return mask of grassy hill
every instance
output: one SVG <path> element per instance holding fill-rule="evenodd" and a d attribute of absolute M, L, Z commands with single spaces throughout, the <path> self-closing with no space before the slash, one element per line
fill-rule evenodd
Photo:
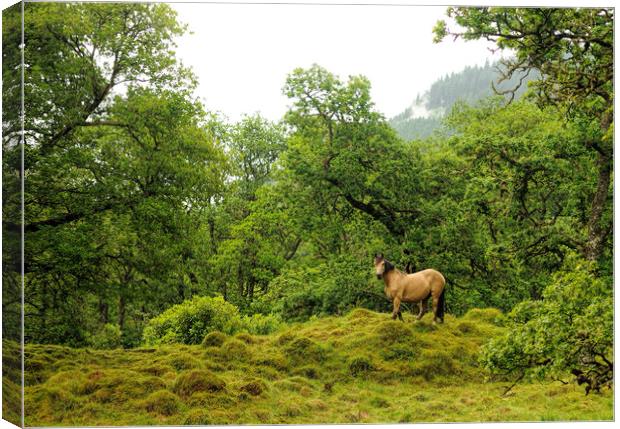
<path fill-rule="evenodd" d="M 507 397 L 501 397 L 508 382 L 487 381 L 485 373 L 477 364 L 477 350 L 486 340 L 502 331 L 494 322 L 499 314 L 497 310 L 473 310 L 460 319 L 447 316 L 445 324 L 435 327 L 430 324 L 430 317 L 416 324 L 408 316 L 405 323 L 389 320 L 389 315 L 358 309 L 342 317 L 329 317 L 291 326 L 280 332 L 267 336 L 240 334 L 230 337 L 218 332 L 209 334 L 201 346 L 174 345 L 151 348 L 100 351 L 48 345 L 29 345 L 26 349 L 26 426 L 71 425 L 147 425 L 285 423 L 357 423 L 489 421 L 593 420 L 613 419 L 613 392 L 585 396 L 582 389 L 570 383 L 528 384 L 515 387 Z"/>

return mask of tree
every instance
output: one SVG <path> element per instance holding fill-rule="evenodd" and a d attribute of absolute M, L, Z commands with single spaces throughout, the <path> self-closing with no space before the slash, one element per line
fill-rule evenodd
<path fill-rule="evenodd" d="M 593 274 L 594 267 L 572 255 L 562 269 L 555 274 L 553 282 L 544 290 L 544 300 L 534 301 L 527 300 L 517 305 L 507 318 L 508 332 L 503 336 L 493 339 L 484 348 L 480 361 L 496 376 L 516 376 L 518 381 L 524 378 L 542 379 L 546 377 L 561 379 L 570 374 L 574 375 L 578 383 L 586 385 L 586 394 L 604 387 L 611 387 L 613 383 L 613 298 L 610 289 L 605 281 Z"/>
<path fill-rule="evenodd" d="M 447 235 L 460 237 L 461 244 L 454 253 L 454 260 L 468 261 L 460 274 L 457 270 L 455 280 L 462 284 L 479 284 L 479 289 L 487 295 L 486 303 L 508 311 L 523 299 L 539 299 L 553 272 L 560 268 L 568 252 L 581 250 L 587 239 L 587 218 L 583 202 L 594 183 L 592 177 L 596 169 L 595 162 L 581 143 L 583 136 L 579 127 L 568 122 L 553 107 L 542 110 L 529 101 L 518 101 L 504 107 L 501 99 L 490 99 L 476 108 L 462 105 L 454 109 L 446 123 L 454 132 L 447 142 L 461 161 L 462 178 L 454 183 L 453 187 L 462 187 L 462 194 L 456 194 L 456 199 L 447 201 L 446 207 L 454 207 L 445 225 L 455 225 L 455 230 Z"/>
<path fill-rule="evenodd" d="M 275 182 L 274 173 L 277 168 L 277 159 L 286 147 L 283 125 L 272 123 L 259 116 L 248 116 L 229 128 L 224 134 L 224 141 L 228 149 L 228 158 L 232 167 L 224 197 L 210 215 L 211 235 L 213 250 L 210 261 L 212 281 L 227 299 L 238 304 L 244 311 L 253 300 L 256 294 L 266 292 L 268 283 L 279 271 L 284 262 L 293 256 L 300 242 L 294 231 L 288 227 L 287 219 L 273 197 L 272 186 Z"/>
<path fill-rule="evenodd" d="M 519 70 L 540 70 L 541 79 L 533 83 L 535 100 L 543 107 L 553 106 L 563 112 L 565 121 L 555 133 L 547 136 L 533 136 L 518 143 L 520 147 L 499 147 L 500 161 L 507 162 L 518 177 L 515 198 L 517 211 L 510 217 L 511 221 L 529 219 L 538 231 L 520 226 L 520 230 L 536 240 L 524 248 L 526 255 L 541 245 L 548 250 L 557 249 L 563 254 L 581 240 L 578 250 L 590 262 L 586 264 L 574 258 L 564 261 L 563 267 L 545 287 L 541 299 L 527 300 L 516 306 L 509 319 L 510 330 L 507 336 L 491 341 L 487 346 L 482 359 L 485 366 L 495 373 L 517 376 L 518 381 L 529 375 L 563 377 L 571 373 L 579 384 L 587 383 L 586 393 L 612 384 L 614 364 L 611 360 L 613 313 L 611 278 L 593 262 L 606 263 L 611 254 L 612 210 L 610 187 L 612 166 L 613 118 L 613 9 L 565 9 L 449 8 L 448 12 L 465 31 L 448 31 L 445 22 L 439 22 L 435 29 L 437 42 L 449 34 L 467 39 L 485 38 L 497 43 L 498 49 L 513 49 L 516 57 L 505 62 L 507 77 Z M 553 160 L 529 148 L 531 142 L 550 142 L 568 130 L 568 137 L 554 143 Z M 542 183 L 538 182 L 543 194 L 529 189 L 529 184 L 541 173 L 548 178 Z M 567 177 L 583 175 L 579 182 L 548 180 L 559 174 Z M 572 232 L 578 221 L 584 226 L 585 234 Z M 517 125 L 528 116 L 520 115 L 514 119 Z M 545 219 L 552 212 L 552 223 Z M 567 160 L 573 169 L 566 170 Z M 492 154 L 484 153 L 485 160 Z M 569 142 L 574 139 L 578 146 Z"/>
<path fill-rule="evenodd" d="M 167 5 L 127 4 L 39 4 L 26 5 L 26 105 L 25 168 L 26 292 L 27 341 L 60 342 L 81 346 L 90 334 L 111 321 L 122 329 L 125 346 L 140 339 L 143 318 L 202 289 L 202 238 L 206 235 L 202 215 L 222 189 L 226 170 L 223 151 L 209 127 L 209 118 L 191 93 L 195 85 L 194 76 L 175 62 L 173 38 L 185 31 Z M 3 121 L 5 158 L 3 165 L 7 188 L 19 180 L 19 147 L 13 143 L 19 126 L 16 116 Z M 9 209 L 3 227 L 9 233 L 19 230 L 19 218 Z M 18 31 L 19 20 L 13 17 L 3 31 Z M 11 74 L 3 74 L 10 92 L 16 87 Z M 16 195 L 10 195 L 5 204 L 17 205 Z"/>
<path fill-rule="evenodd" d="M 351 76 L 346 84 L 323 68 L 316 65 L 308 69 L 296 69 L 287 79 L 283 92 L 294 101 L 293 108 L 286 114 L 286 121 L 293 129 L 284 165 L 295 173 L 297 177 L 313 187 L 316 199 L 334 208 L 341 200 L 349 207 L 362 212 L 383 225 L 393 236 L 403 236 L 406 222 L 417 215 L 411 197 L 415 192 L 396 198 L 398 190 L 404 186 L 415 189 L 415 165 L 406 157 L 403 145 L 382 115 L 374 111 L 370 95 L 370 83 L 365 77 Z"/>
<path fill-rule="evenodd" d="M 521 71 L 540 70 L 541 78 L 533 84 L 539 102 L 546 105 L 553 104 L 565 109 L 568 115 L 584 124 L 591 132 L 582 143 L 596 155 L 598 167 L 596 188 L 591 198 L 588 228 L 588 239 L 582 252 L 590 260 L 596 260 L 602 255 L 612 228 L 610 190 L 612 165 L 613 119 L 613 27 L 614 9 L 564 8 L 448 8 L 447 14 L 464 30 L 450 30 L 444 21 L 438 22 L 434 30 L 436 43 L 448 35 L 471 40 L 483 38 L 495 42 L 500 50 L 509 49 L 515 51 L 515 57 L 504 62 L 506 79 Z"/>

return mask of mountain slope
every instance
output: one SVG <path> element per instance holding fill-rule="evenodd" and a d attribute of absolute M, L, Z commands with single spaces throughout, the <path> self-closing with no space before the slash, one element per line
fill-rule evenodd
<path fill-rule="evenodd" d="M 443 116 L 450 111 L 453 105 L 460 101 L 471 104 L 495 94 L 491 86 L 494 82 L 498 91 L 511 90 L 518 87 L 515 93 L 515 98 L 521 97 L 527 88 L 527 82 L 537 77 L 536 73 L 524 79 L 522 86 L 518 86 L 522 74 L 516 74 L 509 80 L 497 84 L 500 75 L 497 69 L 498 63 L 492 64 L 487 63 L 483 66 L 467 67 L 460 72 L 444 76 L 432 84 L 429 90 L 422 94 L 418 94 L 414 102 L 401 113 L 390 119 L 390 124 L 405 140 L 421 139 L 429 136 L 440 127 Z"/>
<path fill-rule="evenodd" d="M 68 425 L 147 425 L 285 423 L 371 423 L 420 422 L 565 420 L 578 419 L 592 420 L 613 418 L 613 392 L 584 396 L 582 389 L 572 384 L 527 384 L 516 387 L 511 397 L 500 397 L 508 382 L 485 382 L 485 372 L 476 364 L 479 346 L 504 330 L 494 322 L 500 314 L 496 309 L 473 310 L 460 319 L 448 316 L 444 325 L 433 327 L 429 318 L 417 323 L 407 314 L 405 323 L 390 320 L 389 314 L 357 309 L 345 316 L 324 318 L 290 326 L 286 330 L 267 336 L 209 334 L 202 346 L 172 345 L 156 348 L 98 351 L 49 345 L 27 345 L 26 350 L 26 426 Z"/>

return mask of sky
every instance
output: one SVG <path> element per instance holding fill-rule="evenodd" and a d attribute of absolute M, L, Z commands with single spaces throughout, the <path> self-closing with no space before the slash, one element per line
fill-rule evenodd
<path fill-rule="evenodd" d="M 270 120 L 280 120 L 291 102 L 281 93 L 286 76 L 297 67 L 308 67 L 316 63 L 345 80 L 351 75 L 363 75 L 370 79 L 372 86 L 371 94 L 377 109 L 389 118 L 401 112 L 412 103 L 418 93 L 423 93 L 434 81 L 447 74 L 460 71 L 466 66 L 480 65 L 500 58 L 500 53 L 492 54 L 488 42 L 445 39 L 441 44 L 434 44 L 432 30 L 438 19 L 445 19 L 446 6 L 421 6 L 407 7 L 383 6 L 284 5 L 172 3 L 180 21 L 188 24 L 190 33 L 178 39 L 177 55 L 186 66 L 191 66 L 199 80 L 198 93 L 208 110 L 221 112 L 231 121 L 237 121 L 245 114 L 259 113 Z"/>

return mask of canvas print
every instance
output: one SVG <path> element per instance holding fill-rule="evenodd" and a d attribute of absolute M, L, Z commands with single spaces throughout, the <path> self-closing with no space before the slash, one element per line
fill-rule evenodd
<path fill-rule="evenodd" d="M 312 4 L 38 2 L 17 3 L 2 10 L 2 336 L 2 418 L 19 426 L 95 426 L 592 421 L 614 421 L 613 266 L 614 8 L 583 8 Z"/>

